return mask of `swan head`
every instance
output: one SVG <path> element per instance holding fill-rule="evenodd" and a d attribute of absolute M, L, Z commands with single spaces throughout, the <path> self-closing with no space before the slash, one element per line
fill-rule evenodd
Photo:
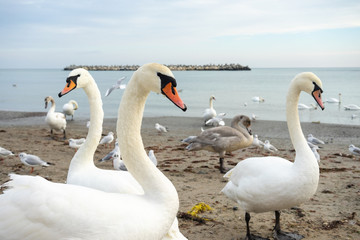
<path fill-rule="evenodd" d="M 66 80 L 66 85 L 62 91 L 57 95 L 60 97 L 61 97 L 73 90 L 77 88 L 82 88 L 86 86 L 92 78 L 89 72 L 86 70 L 82 68 L 79 68 L 72 70 L 69 74 L 68 78 Z"/>
<path fill-rule="evenodd" d="M 320 79 L 313 73 L 309 72 L 305 72 L 297 75 L 294 80 L 295 83 L 300 90 L 306 92 L 312 96 L 315 100 L 322 110 L 324 110 L 324 105 L 322 101 L 321 95 L 323 91 L 322 88 L 322 83 Z"/>
<path fill-rule="evenodd" d="M 44 100 L 45 102 L 45 110 L 47 107 L 49 102 L 52 102 L 53 104 L 54 100 L 51 96 L 47 96 L 47 98 L 46 96 Z"/>
<path fill-rule="evenodd" d="M 160 93 L 164 95 L 172 102 L 178 107 L 184 111 L 188 110 L 186 106 L 180 98 L 176 88 L 177 84 L 174 76 L 169 68 L 163 65 L 155 63 L 150 63 L 142 66 L 134 73 L 134 75 L 141 74 L 141 78 L 142 82 L 141 85 L 145 88 L 156 93 Z"/>
<path fill-rule="evenodd" d="M 244 126 L 250 135 L 252 135 L 252 132 L 250 126 L 251 128 L 251 120 L 248 116 L 242 115 L 238 115 L 233 118 L 233 121 L 240 123 Z"/>

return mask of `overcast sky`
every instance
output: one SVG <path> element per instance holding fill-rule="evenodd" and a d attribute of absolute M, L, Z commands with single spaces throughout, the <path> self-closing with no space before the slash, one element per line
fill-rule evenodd
<path fill-rule="evenodd" d="M 207 64 L 238 63 L 252 67 L 360 67 L 360 0 L 303 0 L 299 1 L 283 0 L 161 0 L 154 1 L 140 0 L 112 0 L 108 1 L 82 0 L 0 0 L 0 68 L 61 68 L 71 64 L 102 65 L 141 64 L 149 62 L 157 62 L 165 64 Z"/>

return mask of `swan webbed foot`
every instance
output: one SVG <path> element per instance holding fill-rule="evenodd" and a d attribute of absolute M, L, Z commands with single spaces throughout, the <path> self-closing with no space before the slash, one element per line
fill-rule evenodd
<path fill-rule="evenodd" d="M 294 233 L 285 232 L 280 229 L 280 211 L 275 211 L 275 218 L 276 216 L 275 223 L 274 232 L 273 237 L 274 235 L 274 239 L 279 240 L 299 240 L 304 238 L 304 236 Z"/>
<path fill-rule="evenodd" d="M 280 230 L 276 231 L 274 231 L 274 239 L 279 240 L 299 240 L 304 238 L 304 236 L 294 233 L 285 232 Z"/>
<path fill-rule="evenodd" d="M 251 234 L 249 235 L 247 235 L 244 240 L 270 240 L 267 238 L 263 238 L 263 237 Z"/>

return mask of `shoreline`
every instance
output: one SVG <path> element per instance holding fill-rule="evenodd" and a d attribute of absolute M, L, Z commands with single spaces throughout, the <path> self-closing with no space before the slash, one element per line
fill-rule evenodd
<path fill-rule="evenodd" d="M 300 122 L 304 133 L 308 132 L 320 137 L 331 138 L 336 138 L 340 137 L 343 138 L 358 139 L 360 142 L 360 127 L 356 125 L 337 124 L 327 123 Z M 6 111 L 0 110 L 0 127 L 19 126 L 43 125 L 46 127 L 44 120 L 47 112 L 35 112 L 13 111 Z M 162 116 L 158 117 L 143 117 L 143 128 L 152 128 L 151 124 L 156 120 L 161 121 L 160 124 L 166 125 L 170 128 L 180 130 L 183 128 L 197 131 L 203 126 L 201 117 L 189 117 L 167 116 Z M 257 120 L 252 122 L 252 130 L 254 133 L 260 136 L 284 138 L 288 137 L 287 126 L 286 121 L 266 120 Z M 104 118 L 104 126 L 107 126 L 116 124 L 117 118 Z M 76 116 L 74 121 L 67 121 L 76 124 L 84 124 L 85 126 L 89 118 L 81 118 L 77 119 Z M 225 124 L 230 126 L 231 118 L 224 118 Z M 259 135 L 259 131 L 263 134 Z M 331 128 L 334 131 L 330 131 Z M 286 130 L 285 133 L 282 131 Z M 339 129 L 335 131 L 334 129 Z"/>

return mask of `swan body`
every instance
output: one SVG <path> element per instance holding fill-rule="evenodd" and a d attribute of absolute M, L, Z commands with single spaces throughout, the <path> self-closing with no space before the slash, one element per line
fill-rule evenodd
<path fill-rule="evenodd" d="M 301 110 L 309 109 L 310 110 L 317 109 L 317 107 L 313 104 L 312 104 L 309 106 L 305 104 L 299 103 L 298 105 L 298 109 Z"/>
<path fill-rule="evenodd" d="M 213 100 L 216 100 L 214 96 L 212 95 L 209 99 L 209 108 L 206 108 L 203 113 L 202 116 L 205 124 L 208 120 L 209 120 L 214 117 L 216 117 L 216 111 L 213 106 Z"/>
<path fill-rule="evenodd" d="M 360 106 L 354 104 L 350 104 L 343 107 L 345 108 L 343 109 L 353 111 L 360 110 Z"/>
<path fill-rule="evenodd" d="M 247 147 L 251 145 L 253 141 L 253 137 L 248 129 L 250 127 L 251 123 L 250 119 L 246 116 L 242 115 L 237 115 L 232 119 L 231 127 L 227 126 L 221 126 L 204 130 L 200 135 L 192 139 L 187 143 L 191 143 L 185 148 L 190 151 L 205 150 L 218 153 L 220 158 L 219 160 L 220 164 L 220 172 L 225 172 L 226 171 L 223 165 L 223 162 L 226 152 L 231 152 L 243 148 Z M 239 124 L 240 122 L 245 128 L 240 127 Z"/>
<path fill-rule="evenodd" d="M 74 100 L 70 100 L 69 102 L 64 104 L 63 107 L 63 112 L 66 116 L 67 115 L 71 116 L 72 121 L 73 120 L 73 116 L 76 109 L 77 111 L 78 107 L 78 103 Z"/>
<path fill-rule="evenodd" d="M 176 82 L 171 72 L 167 67 L 157 64 L 148 64 L 136 70 L 120 104 L 117 131 L 120 140 L 119 145 L 123 152 L 123 158 L 130 172 L 142 187 L 145 194 L 124 194 L 108 192 L 86 187 L 70 184 L 52 183 L 40 177 L 22 176 L 11 174 L 11 180 L 4 185 L 9 187 L 0 197 L 0 226 L 8 226 L 0 229 L 0 239 L 109 239 L 162 239 L 174 234 L 170 228 L 175 225 L 179 202 L 176 190 L 170 181 L 154 166 L 146 155 L 140 133 L 143 110 L 147 96 L 151 90 L 165 95 L 180 108 L 185 111 L 186 107 L 178 95 L 176 89 Z M 86 141 L 73 157 L 89 154 L 92 156 L 97 147 L 88 151 L 86 146 L 96 145 L 102 135 L 97 133 L 99 127 L 101 131 L 102 117 L 99 121 L 92 121 Z M 69 77 L 67 86 L 62 92 L 62 96 L 66 91 L 70 91 L 75 87 L 81 87 L 80 80 L 77 84 L 77 79 L 86 72 L 82 72 Z M 95 132 L 96 139 L 88 137 Z M 92 161 L 83 161 L 89 165 L 93 165 Z M 102 109 L 97 109 L 103 115 Z M 117 206 L 115 210 L 112 206 Z M 117 171 L 108 171 L 118 173 Z M 178 230 L 177 234 L 181 234 Z"/>
<path fill-rule="evenodd" d="M 45 121 L 47 123 L 51 130 L 51 135 L 53 138 L 53 130 L 59 130 L 63 131 L 64 137 L 65 140 L 66 136 L 66 132 L 65 132 L 67 121 L 66 123 L 66 118 L 64 114 L 63 113 L 55 112 L 55 109 L 56 107 L 54 99 L 50 96 L 49 96 L 45 98 L 45 110 L 47 107 L 49 102 L 51 102 L 51 106 L 46 116 Z"/>
<path fill-rule="evenodd" d="M 339 93 L 338 98 L 333 98 L 333 97 L 326 100 L 325 102 L 330 103 L 339 103 L 337 104 L 341 103 L 341 93 Z"/>
<path fill-rule="evenodd" d="M 229 181 L 222 190 L 225 195 L 239 204 L 242 209 L 246 212 L 245 216 L 247 227 L 247 236 L 250 240 L 252 237 L 249 226 L 250 216 L 250 212 L 260 213 L 270 211 L 275 211 L 276 220 L 275 229 L 275 235 L 286 235 L 280 229 L 280 214 L 279 210 L 296 206 L 306 201 L 316 192 L 319 179 L 319 165 L 304 136 L 301 129 L 297 106 L 301 90 L 305 91 L 314 97 L 317 102 L 322 109 L 324 108 L 321 98 L 322 89 L 321 91 L 322 84 L 319 78 L 313 73 L 301 73 L 294 78 L 291 83 L 289 88 L 286 102 L 287 104 L 286 110 L 287 122 L 290 136 L 296 152 L 294 163 L 282 158 L 273 156 L 265 157 L 254 157 L 246 159 L 240 162 L 223 177 L 229 177 Z"/>
<path fill-rule="evenodd" d="M 212 126 L 216 127 L 219 126 L 223 126 L 225 125 L 225 121 L 224 123 L 223 118 L 226 114 L 227 113 L 219 113 L 217 116 L 213 117 L 205 122 L 205 126 Z"/>

